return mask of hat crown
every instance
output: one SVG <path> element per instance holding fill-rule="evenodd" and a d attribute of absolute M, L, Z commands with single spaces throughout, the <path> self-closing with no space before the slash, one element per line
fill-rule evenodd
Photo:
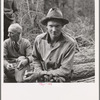
<path fill-rule="evenodd" d="M 59 8 L 52 8 L 48 11 L 47 16 L 47 17 L 56 18 L 63 18 L 63 15 Z"/>
<path fill-rule="evenodd" d="M 68 24 L 70 22 L 68 20 L 63 18 L 63 15 L 60 9 L 55 7 L 53 8 L 52 8 L 48 11 L 47 16 L 46 16 L 43 18 L 42 19 L 40 22 L 44 25 L 47 25 L 47 22 L 51 20 L 56 19 L 61 21 L 63 25 Z"/>

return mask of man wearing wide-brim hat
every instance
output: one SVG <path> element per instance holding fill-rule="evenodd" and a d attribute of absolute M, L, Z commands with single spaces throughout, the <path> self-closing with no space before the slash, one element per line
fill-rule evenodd
<path fill-rule="evenodd" d="M 46 26 L 47 30 L 48 31 L 44 33 L 37 36 L 34 43 L 33 49 L 33 53 L 32 57 L 29 57 L 29 61 L 34 63 L 34 72 L 31 73 L 29 77 L 25 77 L 28 76 L 28 72 L 25 76 L 24 79 L 25 81 L 36 82 L 34 81 L 41 82 L 66 82 L 70 81 L 71 74 L 73 65 L 73 60 L 75 52 L 75 47 L 76 45 L 74 41 L 71 37 L 67 37 L 69 36 L 63 34 L 62 29 L 63 25 L 68 24 L 69 21 L 66 19 L 64 19 L 62 13 L 59 8 L 51 8 L 47 14 L 47 16 L 43 18 L 40 22 L 44 25 Z"/>

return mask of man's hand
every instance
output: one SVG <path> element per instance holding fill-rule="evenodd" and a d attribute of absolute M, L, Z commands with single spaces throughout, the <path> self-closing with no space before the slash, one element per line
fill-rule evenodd
<path fill-rule="evenodd" d="M 9 71 L 14 69 L 14 68 L 13 64 L 8 63 L 6 68 L 8 69 L 6 70 L 10 70 Z"/>
<path fill-rule="evenodd" d="M 50 82 L 50 80 L 51 80 L 53 76 L 51 75 L 44 75 L 43 77 L 43 81 L 46 82 Z"/>
<path fill-rule="evenodd" d="M 27 59 L 22 59 L 21 61 L 20 59 L 19 65 L 18 63 L 17 69 L 21 70 L 26 66 L 28 62 Z"/>
<path fill-rule="evenodd" d="M 23 81 L 26 82 L 35 82 L 40 76 L 41 75 L 37 72 L 25 72 L 25 74 L 23 78 Z"/>
<path fill-rule="evenodd" d="M 13 74 L 15 73 L 15 69 L 13 65 L 13 64 L 8 63 L 6 67 L 8 73 Z"/>
<path fill-rule="evenodd" d="M 50 80 L 50 82 L 65 82 L 66 81 L 65 78 L 58 76 L 60 77 L 55 76 L 51 78 L 53 79 Z"/>
<path fill-rule="evenodd" d="M 25 56 L 21 56 L 17 58 L 16 61 L 19 62 L 24 59 L 25 59 Z"/>

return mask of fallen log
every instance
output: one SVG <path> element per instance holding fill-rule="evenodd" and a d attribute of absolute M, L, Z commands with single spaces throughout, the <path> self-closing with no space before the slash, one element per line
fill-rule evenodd
<path fill-rule="evenodd" d="M 90 76 L 92 77 L 82 79 L 71 81 L 71 83 L 76 83 L 81 82 L 88 83 L 93 82 L 91 83 L 95 82 L 95 76 Z"/>
<path fill-rule="evenodd" d="M 79 64 L 73 66 L 73 72 L 71 80 L 73 81 L 81 79 L 88 78 L 94 76 L 95 76 L 95 67 L 94 62 L 89 63 Z"/>
<path fill-rule="evenodd" d="M 91 47 L 81 47 L 79 52 L 75 54 L 74 60 L 74 64 L 77 65 L 78 64 L 82 64 L 86 63 L 95 62 L 95 53 L 94 46 L 89 46 Z"/>

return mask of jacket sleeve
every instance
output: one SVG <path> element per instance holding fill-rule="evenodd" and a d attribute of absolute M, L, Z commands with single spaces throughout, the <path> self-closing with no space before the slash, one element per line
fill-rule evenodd
<path fill-rule="evenodd" d="M 29 61 L 32 62 L 33 66 L 34 64 L 34 70 L 40 72 L 38 71 L 42 71 L 41 59 L 40 61 L 41 57 L 41 56 L 38 50 L 38 44 L 39 46 L 38 42 L 39 44 L 39 40 L 36 38 L 34 42 L 32 54 L 33 55 L 29 57 Z"/>
<path fill-rule="evenodd" d="M 4 67 L 6 67 L 8 63 L 7 59 L 8 51 L 7 47 L 7 43 L 4 41 Z"/>
<path fill-rule="evenodd" d="M 17 3 L 16 0 L 13 0 L 12 7 L 14 13 L 18 11 Z"/>
<path fill-rule="evenodd" d="M 68 77 L 71 73 L 73 64 L 73 60 L 75 52 L 75 45 L 73 42 L 72 45 L 71 43 L 66 51 L 65 49 L 61 62 L 61 66 L 57 69 L 48 71 L 48 74 L 51 74 L 55 76 L 61 76 Z"/>
<path fill-rule="evenodd" d="M 15 16 L 15 22 L 18 22 L 18 12 L 19 14 L 18 10 L 18 6 L 16 0 L 13 0 L 12 6 L 13 12 Z"/>
<path fill-rule="evenodd" d="M 27 39 L 25 46 L 26 44 L 26 57 L 28 57 L 32 55 L 32 49 L 31 44 Z"/>

